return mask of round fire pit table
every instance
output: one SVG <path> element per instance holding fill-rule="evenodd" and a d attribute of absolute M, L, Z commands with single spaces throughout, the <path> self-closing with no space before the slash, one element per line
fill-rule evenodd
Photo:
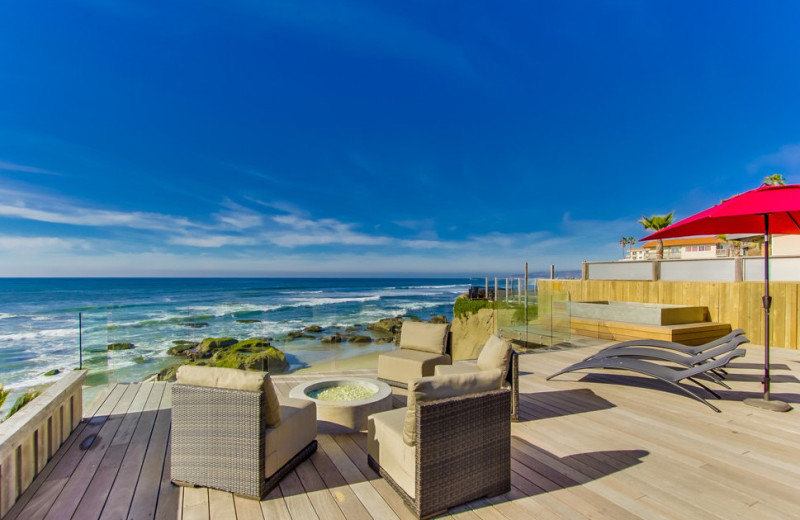
<path fill-rule="evenodd" d="M 371 414 L 392 409 L 392 391 L 388 385 L 378 380 L 352 377 L 335 377 L 314 381 L 296 386 L 288 393 L 291 398 L 310 400 L 316 403 L 318 427 L 328 433 L 352 433 L 367 429 L 367 418 Z"/>

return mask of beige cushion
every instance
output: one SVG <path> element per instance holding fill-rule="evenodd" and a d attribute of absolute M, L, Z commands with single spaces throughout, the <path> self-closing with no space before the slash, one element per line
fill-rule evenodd
<path fill-rule="evenodd" d="M 413 350 L 401 350 L 380 354 L 378 361 L 378 378 L 393 381 L 407 385 L 411 379 L 433 375 L 436 365 L 451 364 L 451 356 Z"/>
<path fill-rule="evenodd" d="M 501 369 L 503 373 L 502 378 L 504 381 L 507 374 L 512 351 L 512 346 L 510 342 L 501 338 L 497 335 L 492 335 L 485 343 L 477 359 L 477 365 L 479 369 L 484 370 Z"/>
<path fill-rule="evenodd" d="M 435 367 L 434 376 L 471 373 L 480 371 L 475 360 L 465 360 L 463 361 L 458 361 L 450 365 L 439 365 Z"/>
<path fill-rule="evenodd" d="M 437 324 L 407 321 L 402 324 L 400 343 L 401 349 L 407 349 L 442 354 L 446 352 L 449 324 Z"/>
<path fill-rule="evenodd" d="M 368 420 L 367 443 L 368 454 L 375 460 L 410 497 L 415 498 L 416 452 L 416 447 L 406 445 L 403 441 L 403 428 L 405 417 L 405 409 L 402 408 L 370 415 Z"/>
<path fill-rule="evenodd" d="M 485 392 L 501 388 L 502 376 L 502 371 L 496 368 L 495 370 L 419 378 L 409 382 L 406 414 L 403 432 L 403 440 L 408 446 L 413 446 L 415 441 L 416 427 L 416 403 Z"/>
<path fill-rule="evenodd" d="M 281 422 L 273 428 L 267 428 L 265 432 L 265 474 L 268 478 L 282 467 L 306 446 L 314 440 L 317 434 L 316 407 L 314 401 L 286 398 L 281 398 L 280 406 Z"/>
<path fill-rule="evenodd" d="M 267 372 L 249 371 L 227 368 L 183 365 L 179 367 L 176 376 L 177 383 L 185 385 L 257 392 L 263 391 L 265 402 L 263 410 L 267 426 L 273 426 L 279 423 L 281 418 L 277 394 Z"/>

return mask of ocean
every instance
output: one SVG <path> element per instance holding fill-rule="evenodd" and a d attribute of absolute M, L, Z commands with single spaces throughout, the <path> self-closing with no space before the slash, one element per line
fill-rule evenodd
<path fill-rule="evenodd" d="M 119 279 L 82 279 L 0 279 L 0 382 L 16 394 L 30 387 L 51 382 L 60 376 L 44 375 L 55 368 L 62 374 L 78 366 L 81 341 L 84 366 L 90 369 L 89 386 L 95 386 L 113 382 L 139 381 L 180 360 L 165 353 L 175 340 L 199 341 L 208 337 L 233 337 L 241 340 L 256 337 L 270 337 L 274 346 L 285 352 L 293 370 L 391 348 L 391 344 L 325 344 L 309 338 L 286 342 L 286 334 L 316 324 L 334 333 L 336 327 L 363 325 L 385 318 L 403 315 L 413 315 L 425 320 L 443 314 L 450 320 L 454 298 L 467 290 L 470 279 L 371 279 L 299 279 L 295 278 L 217 279 Z M 130 350 L 108 351 L 108 343 L 132 343 L 136 346 Z"/>

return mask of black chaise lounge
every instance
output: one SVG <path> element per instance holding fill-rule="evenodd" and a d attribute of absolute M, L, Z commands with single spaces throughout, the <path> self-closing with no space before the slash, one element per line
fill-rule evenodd
<path fill-rule="evenodd" d="M 717 398 L 721 398 L 718 394 L 695 379 L 697 376 L 725 366 L 733 359 L 744 356 L 745 349 L 737 349 L 718 359 L 707 361 L 688 368 L 676 368 L 626 356 L 595 358 L 590 358 L 570 366 L 548 377 L 547 381 L 564 373 L 587 369 L 601 369 L 624 370 L 650 376 L 663 381 L 685 394 L 705 404 L 718 413 L 720 410 L 700 396 L 678 384 L 681 380 L 687 379 L 710 393 Z"/>
<path fill-rule="evenodd" d="M 728 334 L 710 342 L 695 346 L 689 346 L 682 344 L 663 340 L 649 339 L 639 339 L 622 342 L 604 348 L 599 352 L 635 347 L 655 347 L 680 352 L 686 355 L 696 355 L 700 353 L 729 342 L 738 337 L 744 336 L 745 332 L 741 329 L 736 329 Z"/>
<path fill-rule="evenodd" d="M 665 361 L 688 367 L 692 367 L 720 357 L 734 351 L 742 344 L 749 343 L 749 339 L 744 336 L 737 336 L 727 342 L 693 355 L 684 355 L 678 351 L 652 347 L 652 346 L 627 347 L 600 351 L 584 360 L 609 358 L 614 357 L 631 357 L 639 359 Z M 721 368 L 709 370 L 706 374 L 710 379 L 726 388 L 730 388 L 722 382 L 723 376 L 718 372 L 724 370 Z"/>

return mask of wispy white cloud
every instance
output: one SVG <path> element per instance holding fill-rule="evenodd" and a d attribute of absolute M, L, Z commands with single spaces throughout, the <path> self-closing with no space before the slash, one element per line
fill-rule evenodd
<path fill-rule="evenodd" d="M 241 230 L 253 228 L 261 226 L 263 221 L 262 215 L 258 212 L 245 207 L 230 200 L 226 199 L 223 203 L 223 209 L 214 215 L 221 224 L 236 230 Z"/>
<path fill-rule="evenodd" d="M 177 229 L 194 226 L 188 219 L 155 213 L 137 212 L 125 212 L 93 209 L 71 206 L 64 206 L 47 210 L 29 207 L 23 203 L 17 204 L 0 203 L 0 216 L 53 223 L 97 227 L 117 226 L 148 230 L 173 231 Z"/>
<path fill-rule="evenodd" d="M 0 235 L 0 250 L 28 251 L 33 250 L 68 250 L 79 249 L 86 250 L 90 249 L 90 245 L 88 241 L 80 239 L 66 239 L 57 237 L 37 236 L 20 236 Z"/>
<path fill-rule="evenodd" d="M 281 225 L 282 229 L 266 232 L 263 236 L 274 244 L 285 247 L 292 247 L 334 244 L 371 246 L 388 244 L 392 242 L 391 238 L 378 235 L 372 235 L 356 231 L 355 225 L 341 222 L 337 220 L 328 218 L 315 220 L 294 215 L 279 215 L 273 217 L 273 221 Z"/>
<path fill-rule="evenodd" d="M 0 171 L 6 171 L 28 173 L 33 173 L 51 175 L 61 175 L 57 173 L 49 170 L 48 170 L 28 165 L 19 164 L 11 162 L 5 161 L 0 160 Z"/>

